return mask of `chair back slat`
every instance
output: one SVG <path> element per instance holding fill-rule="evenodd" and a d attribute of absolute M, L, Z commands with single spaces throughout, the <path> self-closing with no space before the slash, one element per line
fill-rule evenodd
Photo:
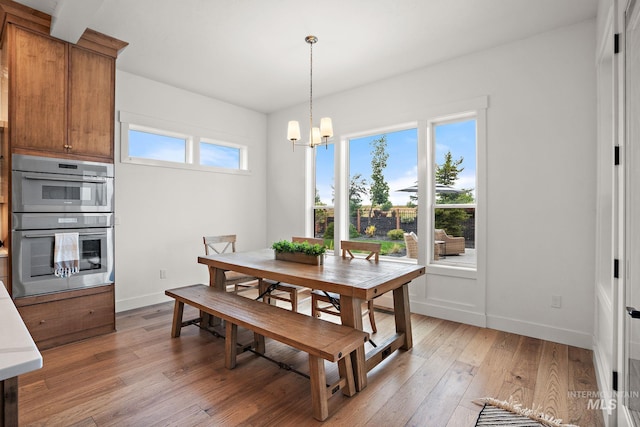
<path fill-rule="evenodd" d="M 376 263 L 378 262 L 381 249 L 381 243 L 366 242 L 356 241 L 350 241 L 342 240 L 341 243 L 342 257 L 345 258 L 348 252 L 350 258 L 356 258 L 352 252 L 353 251 L 362 251 L 369 252 L 365 259 L 369 260 L 373 257 Z"/>
<path fill-rule="evenodd" d="M 203 240 L 205 247 L 205 254 L 210 255 L 213 253 L 220 254 L 225 253 L 230 247 L 232 252 L 236 251 L 235 245 L 236 239 L 236 235 L 221 235 L 219 236 L 204 236 Z"/>

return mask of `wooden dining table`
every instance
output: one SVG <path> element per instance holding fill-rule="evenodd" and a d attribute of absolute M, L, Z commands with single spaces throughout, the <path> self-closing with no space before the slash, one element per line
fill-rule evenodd
<path fill-rule="evenodd" d="M 225 291 L 225 271 L 234 271 L 265 279 L 336 293 L 340 295 L 340 311 L 342 324 L 363 330 L 362 311 L 362 303 L 370 300 L 389 292 L 393 292 L 393 306 L 395 321 L 395 334 L 369 352 L 364 353 L 364 344 L 352 358 L 356 387 L 359 392 L 367 386 L 367 373 L 395 351 L 399 349 L 407 350 L 412 347 L 412 336 L 408 284 L 414 279 L 425 274 L 425 267 L 420 265 L 383 260 L 378 262 L 370 261 L 360 258 L 344 258 L 340 256 L 326 255 L 321 265 L 312 265 L 280 260 L 276 260 L 272 248 L 255 251 L 228 253 L 198 257 L 198 262 L 209 267 L 210 285 Z"/>

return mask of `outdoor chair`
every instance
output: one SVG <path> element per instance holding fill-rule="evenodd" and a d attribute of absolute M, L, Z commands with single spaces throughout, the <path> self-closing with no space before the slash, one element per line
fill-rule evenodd
<path fill-rule="evenodd" d="M 271 280 L 261 279 L 259 286 L 259 291 L 263 298 L 263 301 L 270 304 L 272 299 L 290 303 L 292 311 L 297 312 L 298 303 L 299 303 L 298 297 L 300 292 L 309 289 L 299 286 L 285 283 L 277 282 Z M 292 242 L 299 242 L 297 243 L 307 242 L 311 245 L 318 244 L 322 246 L 324 245 L 324 240 L 320 238 L 292 237 Z"/>
<path fill-rule="evenodd" d="M 406 256 L 409 258 L 418 259 L 418 242 L 416 234 L 412 232 L 410 233 L 404 233 L 404 238 L 406 249 Z"/>
<path fill-rule="evenodd" d="M 318 290 L 313 290 L 311 293 L 312 302 L 311 307 L 313 317 L 320 317 L 321 312 L 337 316 L 340 316 L 340 294 Z M 349 258 L 353 259 L 355 257 L 352 251 L 364 251 L 368 253 L 364 260 L 370 260 L 373 258 L 374 262 L 378 263 L 381 247 L 380 243 L 353 241 L 343 241 L 341 243 L 342 257 L 346 258 L 348 253 Z M 374 315 L 373 299 L 366 302 L 367 308 L 362 312 L 363 316 L 368 315 L 373 333 L 377 332 Z"/>
<path fill-rule="evenodd" d="M 443 241 L 444 243 L 440 249 L 439 255 L 459 255 L 465 253 L 465 241 L 464 237 L 456 237 L 450 236 L 442 229 L 435 229 L 434 236 L 434 240 L 439 241 Z"/>
<path fill-rule="evenodd" d="M 227 252 L 230 248 L 232 252 L 236 252 L 236 235 L 220 235 L 216 236 L 204 236 L 203 239 L 206 255 L 221 254 Z M 227 290 L 236 293 L 247 290 L 259 288 L 259 281 L 257 277 L 255 277 L 241 273 L 232 271 L 226 271 L 225 275 Z"/>

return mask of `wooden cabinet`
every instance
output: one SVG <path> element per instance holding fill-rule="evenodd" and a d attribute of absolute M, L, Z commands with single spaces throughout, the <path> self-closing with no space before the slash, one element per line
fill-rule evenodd
<path fill-rule="evenodd" d="M 69 131 L 67 152 L 79 155 L 92 156 L 100 156 L 113 161 L 114 123 L 114 104 L 115 60 L 79 47 L 71 46 L 69 50 Z"/>
<path fill-rule="evenodd" d="M 39 349 L 42 350 L 81 339 L 115 331 L 115 309 L 113 285 L 97 287 L 52 294 L 21 298 L 15 299 L 15 303 L 22 318 Z"/>
<path fill-rule="evenodd" d="M 3 203 L 0 197 L 0 239 L 5 241 L 10 256 L 4 259 L 8 269 L 7 284 L 11 283 L 11 190 L 7 186 L 13 153 L 113 163 L 115 101 L 115 61 L 120 51 L 128 44 L 87 28 L 76 44 L 50 37 L 51 16 L 10 0 L 0 0 L 0 124 L 3 128 L 1 153 L 5 160 L 0 162 L 1 188 L 6 196 Z M 98 287 L 15 299 L 15 303 L 39 348 L 47 348 L 115 330 L 115 310 L 113 284 Z"/>
<path fill-rule="evenodd" d="M 75 45 L 50 36 L 51 17 L 20 4 L 6 0 L 0 0 L 0 19 L 4 24 L 0 27 L 2 70 L 2 108 L 0 120 L 7 120 L 8 140 L 12 153 L 30 154 L 54 157 L 113 162 L 114 144 L 115 88 L 115 62 L 119 52 L 128 44 L 88 28 Z"/>
<path fill-rule="evenodd" d="M 8 66 L 9 84 L 9 127 L 11 134 L 11 148 L 41 149 L 48 151 L 61 151 L 66 140 L 66 79 L 67 67 L 65 59 L 66 49 L 65 43 L 32 32 L 15 26 L 9 26 L 6 44 L 12 44 L 14 48 L 9 50 Z"/>
<path fill-rule="evenodd" d="M 8 82 L 10 143 L 13 152 L 113 162 L 114 147 L 115 58 L 55 39 L 16 25 L 8 25 L 3 49 L 8 49 Z"/>

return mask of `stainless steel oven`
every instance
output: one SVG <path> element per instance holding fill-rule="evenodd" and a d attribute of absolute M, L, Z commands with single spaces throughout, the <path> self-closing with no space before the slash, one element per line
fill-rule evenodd
<path fill-rule="evenodd" d="M 12 293 L 14 298 L 58 292 L 113 283 L 114 279 L 113 179 L 113 165 L 109 164 L 21 155 L 13 155 L 12 162 Z M 78 261 L 79 272 L 59 278 L 55 273 L 55 233 L 77 233 Z"/>
<path fill-rule="evenodd" d="M 104 163 L 80 161 L 72 161 L 60 159 L 14 154 L 12 160 L 12 212 L 113 212 L 113 165 Z"/>
<path fill-rule="evenodd" d="M 113 248 L 113 213 L 33 214 L 13 213 L 13 220 L 18 229 L 12 231 L 12 289 L 14 298 L 69 290 L 114 283 Z M 54 255 L 55 233 L 78 232 L 79 272 L 63 279 L 54 275 Z"/>

